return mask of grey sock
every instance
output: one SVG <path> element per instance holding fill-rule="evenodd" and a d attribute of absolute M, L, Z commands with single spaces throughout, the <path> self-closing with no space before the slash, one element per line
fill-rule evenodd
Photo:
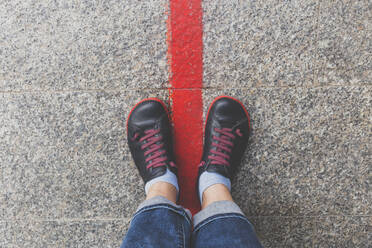
<path fill-rule="evenodd" d="M 163 175 L 159 177 L 157 177 L 149 181 L 145 184 L 145 191 L 147 196 L 150 187 L 154 184 L 158 182 L 166 182 L 173 185 L 177 190 L 177 194 L 179 191 L 179 189 L 177 177 L 175 174 L 168 169 L 167 168 L 167 172 Z"/>
<path fill-rule="evenodd" d="M 231 189 L 231 183 L 230 179 L 221 175 L 217 173 L 205 171 L 205 172 L 202 173 L 199 179 L 199 194 L 200 202 L 202 202 L 202 196 L 204 191 L 209 187 L 215 184 L 222 184 L 226 186 L 230 191 Z"/>

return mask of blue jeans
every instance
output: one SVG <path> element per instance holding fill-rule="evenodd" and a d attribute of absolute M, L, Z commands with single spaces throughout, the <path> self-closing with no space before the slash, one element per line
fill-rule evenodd
<path fill-rule="evenodd" d="M 235 203 L 228 201 L 222 201 L 213 203 L 195 215 L 193 220 L 194 226 L 192 224 L 191 215 L 189 211 L 173 203 L 162 197 L 154 197 L 141 204 L 138 209 L 131 222 L 130 227 L 122 243 L 121 248 L 187 248 L 191 247 L 198 248 L 225 248 L 229 247 L 240 248 L 253 248 L 262 247 L 255 233 L 252 225 L 244 215 L 240 209 Z"/>

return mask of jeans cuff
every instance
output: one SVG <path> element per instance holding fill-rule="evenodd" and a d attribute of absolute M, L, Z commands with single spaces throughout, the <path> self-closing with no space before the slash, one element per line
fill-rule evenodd
<path fill-rule="evenodd" d="M 193 219 L 194 227 L 195 227 L 200 223 L 210 217 L 216 215 L 220 214 L 235 213 L 239 214 L 244 215 L 243 213 L 237 204 L 231 201 L 219 201 L 212 203 L 195 215 Z"/>
<path fill-rule="evenodd" d="M 139 212 L 142 208 L 160 204 L 166 204 L 178 209 L 182 209 L 187 214 L 191 221 L 192 217 L 191 212 L 187 209 L 186 209 L 179 205 L 177 205 L 164 197 L 160 196 L 155 196 L 141 203 L 137 209 L 136 212 Z"/>

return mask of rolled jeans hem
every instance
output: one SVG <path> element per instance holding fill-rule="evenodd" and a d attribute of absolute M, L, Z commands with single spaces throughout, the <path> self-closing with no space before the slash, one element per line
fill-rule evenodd
<path fill-rule="evenodd" d="M 228 214 L 232 213 L 239 214 L 244 216 L 243 212 L 241 210 L 237 204 L 231 201 L 218 201 L 213 203 L 212 203 L 195 215 L 194 215 L 193 219 L 193 223 L 194 227 L 195 227 L 202 222 L 210 217 L 221 214 Z"/>
<path fill-rule="evenodd" d="M 143 209 L 149 207 L 162 204 L 170 205 L 170 206 L 179 210 L 183 210 L 186 214 L 190 221 L 191 219 L 192 221 L 192 216 L 191 212 L 187 209 L 186 209 L 181 206 L 176 204 L 169 200 L 164 197 L 160 196 L 155 196 L 141 203 L 138 207 L 135 214 L 136 215 Z"/>

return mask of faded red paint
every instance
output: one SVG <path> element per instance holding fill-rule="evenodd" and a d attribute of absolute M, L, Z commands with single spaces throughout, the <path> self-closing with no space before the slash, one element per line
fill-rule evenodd
<path fill-rule="evenodd" d="M 168 45 L 168 57 L 170 69 L 170 101 L 172 105 L 172 118 L 174 126 L 175 151 L 177 164 L 179 168 L 180 200 L 180 204 L 191 210 L 194 215 L 200 208 L 195 188 L 197 173 L 197 166 L 200 161 L 202 150 L 203 123 L 202 118 L 202 109 L 203 111 L 202 96 L 203 59 L 202 56 L 203 47 L 202 38 L 202 9 L 201 0 L 170 0 L 170 8 L 169 19 L 167 23 L 168 31 L 167 41 Z"/>
<path fill-rule="evenodd" d="M 195 188 L 197 173 L 197 166 L 200 162 L 202 147 L 202 137 L 203 133 L 202 124 L 202 99 L 201 92 L 198 88 L 197 90 L 173 90 L 173 116 L 176 160 L 179 168 L 180 200 L 180 204 L 189 209 L 194 215 L 200 208 Z"/>

